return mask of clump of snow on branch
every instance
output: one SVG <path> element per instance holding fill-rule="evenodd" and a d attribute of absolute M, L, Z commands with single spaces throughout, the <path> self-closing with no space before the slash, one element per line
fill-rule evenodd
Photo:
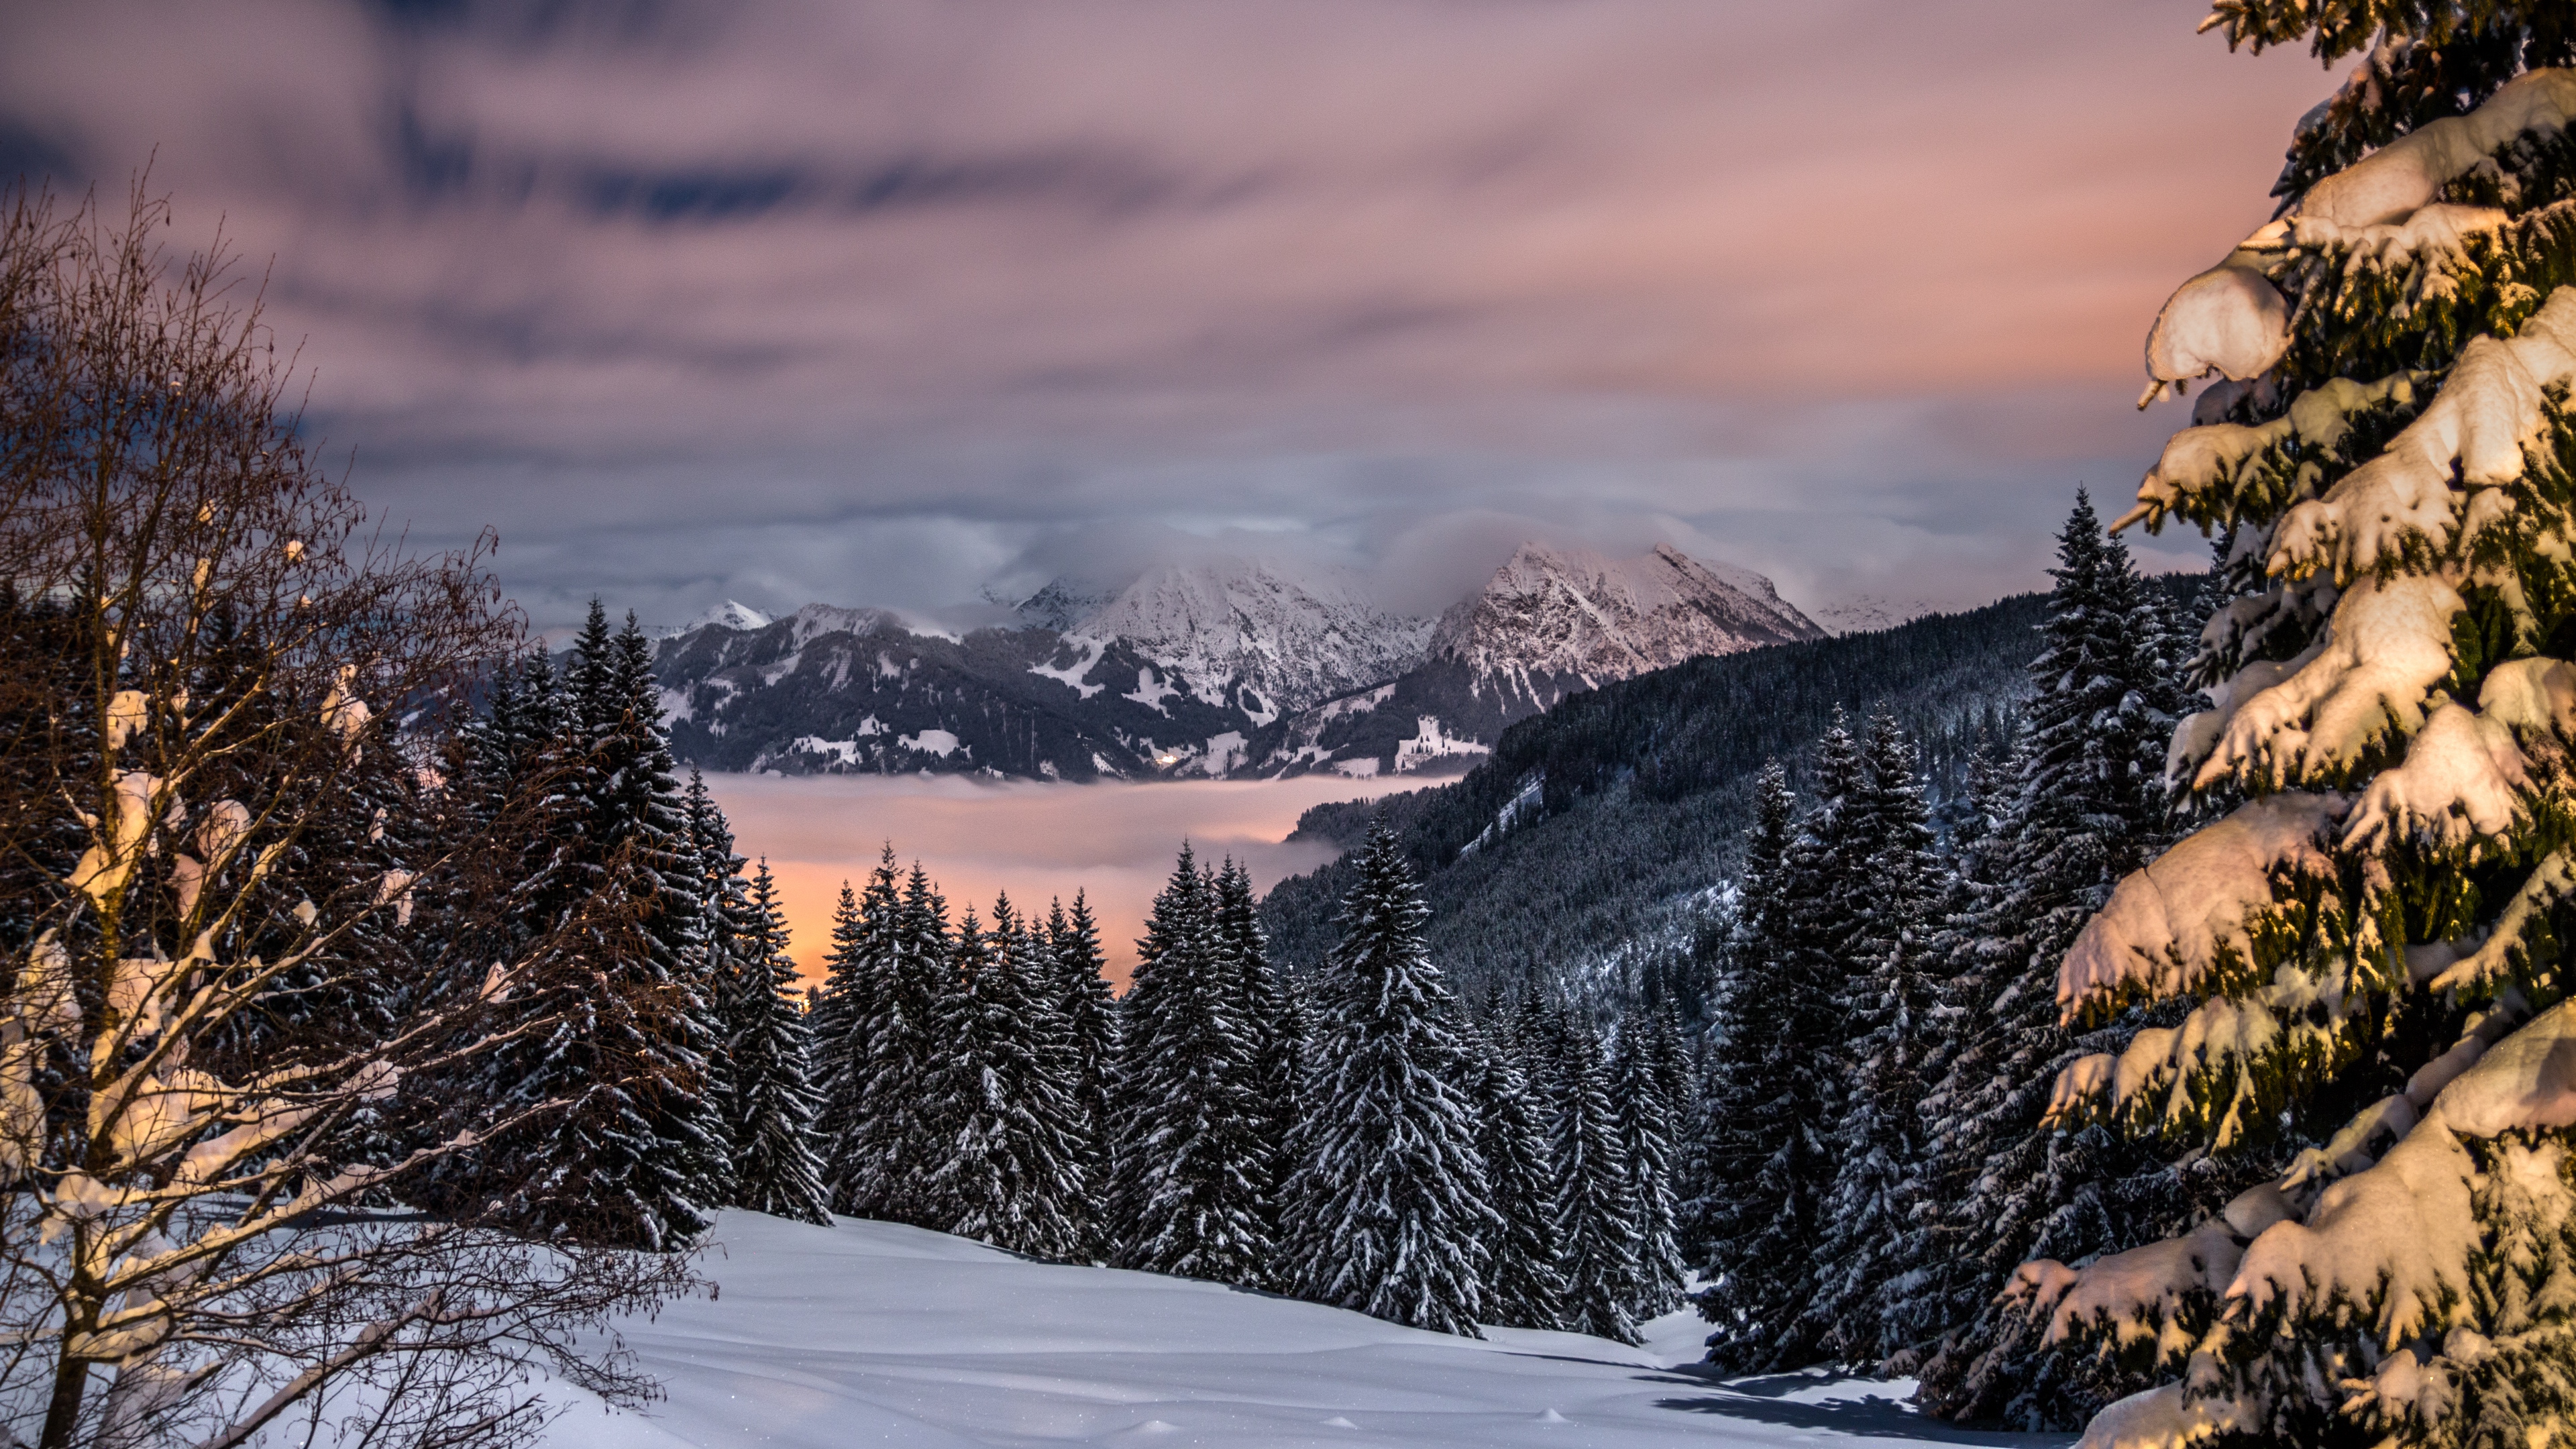
<path fill-rule="evenodd" d="M 2343 816 L 2348 801 L 2333 793 L 2289 793 L 2254 801 L 2189 837 L 2118 885 L 2105 909 L 2086 926 L 2060 966 L 2057 999 L 2070 1018 L 2094 998 L 2138 989 L 2169 996 L 2191 990 L 2230 960 L 2250 960 L 2253 950 L 2248 921 L 2272 905 L 2274 877 L 2305 873 L 2330 874 L 2334 866 L 2322 843 L 2328 827 Z"/>

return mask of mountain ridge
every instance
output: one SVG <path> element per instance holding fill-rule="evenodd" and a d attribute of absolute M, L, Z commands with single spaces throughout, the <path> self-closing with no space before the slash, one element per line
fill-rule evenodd
<path fill-rule="evenodd" d="M 729 601 L 694 627 L 660 642 L 656 661 L 680 759 L 703 767 L 800 773 L 972 772 L 1045 779 L 1265 776 L 1317 771 L 1444 774 L 1470 767 L 1508 726 L 1577 691 L 1699 654 L 1734 652 L 1823 634 L 1753 572 L 1729 567 L 1737 583 L 1667 545 L 1631 560 L 1529 543 L 1438 622 L 1382 610 L 1350 571 L 1250 558 L 1206 559 L 1146 570 L 1113 594 L 1060 577 L 1014 607 L 1024 623 L 951 632 L 895 610 L 812 604 L 775 619 Z"/>

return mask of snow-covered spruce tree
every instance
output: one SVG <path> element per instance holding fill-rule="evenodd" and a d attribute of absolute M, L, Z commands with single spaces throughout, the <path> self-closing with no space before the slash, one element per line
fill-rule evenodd
<path fill-rule="evenodd" d="M 1288 990 L 1269 958 L 1267 937 L 1257 917 L 1257 900 L 1248 872 L 1229 857 L 1224 860 L 1212 881 L 1218 938 L 1236 984 L 1239 1015 L 1251 1036 L 1257 1082 L 1257 1167 L 1266 1231 L 1277 1238 L 1282 1183 L 1288 1172 L 1287 1141 L 1300 1118 L 1297 1086 L 1304 1043 L 1290 1005 Z"/>
<path fill-rule="evenodd" d="M 717 1124 L 722 1158 L 709 1160 L 716 1174 L 698 1186 L 699 1200 L 711 1205 L 740 1205 L 732 1155 L 744 1117 L 729 1047 L 766 1012 L 759 997 L 769 989 L 766 972 L 757 965 L 756 921 L 730 827 L 698 772 L 693 769 L 682 807 L 690 883 L 694 887 L 698 962 L 694 975 L 704 1002 L 711 1039 L 701 1093 Z"/>
<path fill-rule="evenodd" d="M 1632 1344 L 1641 1342 L 1630 1306 L 1636 1300 L 1639 1269 L 1628 1170 L 1618 1114 L 1610 1099 L 1611 1085 L 1598 1038 L 1586 1025 L 1569 1022 L 1561 1040 L 1563 1056 L 1557 1087 L 1552 1155 L 1556 1174 L 1554 1212 L 1561 1265 L 1566 1277 L 1565 1328 Z"/>
<path fill-rule="evenodd" d="M 1122 1003 L 1108 1212 L 1113 1261 L 1120 1266 L 1250 1286 L 1263 1284 L 1271 1263 L 1262 1202 L 1260 1068 L 1250 1031 L 1239 1017 L 1240 995 L 1221 942 L 1213 884 L 1185 843 L 1172 876 L 1154 901 L 1129 992 Z"/>
<path fill-rule="evenodd" d="M 814 1083 L 818 1104 L 816 1128 L 828 1201 L 838 1211 L 857 1212 L 849 1187 L 855 1176 L 867 1055 L 866 1023 L 873 990 L 872 965 L 867 947 L 867 924 L 856 893 L 845 879 L 835 906 L 824 981 L 808 1019 L 814 1054 Z M 896 878 L 890 844 L 870 884 L 872 896 L 881 888 L 888 908 L 882 918 L 889 920 L 896 895 Z"/>
<path fill-rule="evenodd" d="M 1111 1123 L 1110 1076 L 1116 1058 L 1117 1002 L 1105 979 L 1098 930 L 1083 892 L 1078 891 L 1070 912 L 1052 901 L 1044 936 L 1052 978 L 1051 991 L 1061 1023 L 1072 1112 L 1069 1127 L 1083 1191 L 1080 1206 L 1081 1243 L 1078 1256 L 1089 1261 L 1107 1254 L 1103 1197 L 1106 1186 Z"/>
<path fill-rule="evenodd" d="M 469 1223 L 374 1206 L 484 1133 L 515 1125 L 506 1104 L 445 1101 L 424 1089 L 443 1073 L 472 1071 L 497 1044 L 484 987 L 529 965 L 482 951 L 514 865 L 484 826 L 524 827 L 517 803 L 486 814 L 428 774 L 455 755 L 453 702 L 482 666 L 519 646 L 478 551 L 434 559 L 376 546 L 357 501 L 312 464 L 256 309 L 234 310 L 222 257 L 160 262 L 164 209 L 140 197 L 121 227 L 20 193 L 0 210 L 0 634 L 0 1124 L 0 1433 L 43 1448 L 249 1442 L 304 1417 L 377 1442 L 525 1442 L 542 1414 L 516 1392 L 532 1362 L 631 1396 L 642 1387 L 581 1334 L 685 1281 L 678 1257 L 548 1249 Z M 367 1002 L 354 1021 L 276 1013 L 256 1032 L 241 1020 L 287 979 L 317 999 Z M 404 1155 L 389 1162 L 348 1161 L 339 1134 L 367 1113 L 380 1114 Z M 398 847 L 402 865 L 378 869 L 368 850 Z M 226 1048 L 259 1037 L 256 1062 Z M 398 965 L 400 990 L 370 977 Z"/>
<path fill-rule="evenodd" d="M 2050 1260 L 2024 1266 L 2014 1287 L 2055 1332 L 2148 1360 L 2172 1382 L 2109 1407 L 2087 1429 L 2091 1443 L 2566 1444 L 2576 1441 L 2576 1338 L 2562 1257 L 2571 1211 L 2567 1058 L 2576 1022 L 2561 963 L 2575 923 L 2567 739 L 2576 726 L 2571 529 L 2576 436 L 2563 405 L 2576 374 L 2576 153 L 2565 131 L 2576 105 L 2567 7 L 2229 2 L 2214 17 L 2233 42 L 2312 43 L 2328 58 L 2370 49 L 2352 87 L 2299 130 L 2280 217 L 2174 295 L 2149 335 L 2150 394 L 2213 369 L 2225 375 L 2144 481 L 2137 519 L 2181 518 L 2233 532 L 2238 596 L 2211 620 L 2201 666 L 2217 705 L 2176 731 L 2173 771 L 2204 798 L 2244 800 L 2122 883 L 2060 964 L 2058 999 L 2085 1024 L 2141 998 L 2178 1003 L 2188 1016 L 2060 1073 L 2057 1105 L 2224 1156 L 2310 1142 L 2280 1179 L 2247 1192 L 2186 1236 L 2069 1270 Z M 2440 96 L 2384 88 L 2382 74 L 2441 77 Z"/>
<path fill-rule="evenodd" d="M 1477 1114 L 1476 1146 L 1486 1169 L 1488 1202 L 1499 1224 L 1489 1242 L 1484 1314 L 1489 1322 L 1515 1327 L 1553 1329 L 1563 1326 L 1566 1286 L 1558 1261 L 1553 1164 L 1544 1109 L 1506 1047 L 1481 1035 L 1470 1044 L 1468 1095 Z"/>
<path fill-rule="evenodd" d="M 1081 1246 L 1080 1210 L 1084 1193 L 1067 1126 L 1073 1110 L 1067 1086 L 1056 1071 L 1052 1006 L 1040 992 L 1044 977 L 1025 927 L 1005 896 L 997 900 L 989 935 L 970 907 L 960 924 L 951 949 L 957 981 L 942 1014 L 943 1057 L 930 1082 L 946 1150 L 931 1172 L 930 1190 L 946 1230 L 1045 1259 L 1071 1259 Z"/>
<path fill-rule="evenodd" d="M 1674 1242 L 1677 1208 L 1672 1189 L 1675 1126 L 1665 1082 L 1661 1078 L 1650 1034 L 1653 1015 L 1640 1011 L 1623 1023 L 1610 1073 L 1625 1169 L 1627 1207 L 1636 1235 L 1637 1270 L 1628 1311 L 1640 1323 L 1680 1306 L 1688 1272 Z"/>
<path fill-rule="evenodd" d="M 950 1047 L 941 1035 L 957 981 L 946 904 L 916 860 L 905 882 L 900 899 L 880 898 L 873 880 L 865 901 L 869 940 L 883 942 L 883 991 L 871 998 L 873 1012 L 851 1191 L 862 1214 L 924 1226 L 939 1226 L 944 1216 L 930 1189 L 930 1179 L 950 1150 L 932 1081 Z M 889 911 L 890 925 L 879 938 L 876 924 L 881 908 Z"/>
<path fill-rule="evenodd" d="M 1921 1181 L 1912 1259 L 1920 1273 L 1910 1297 L 1893 1311 L 1890 1338 L 1928 1356 L 1920 1369 L 1926 1408 L 1955 1418 L 2007 1420 L 2028 1427 L 2074 1427 L 2117 1390 L 2118 1375 L 2046 1350 L 2020 1310 L 1995 1299 L 2016 1263 L 2036 1255 L 2073 1261 L 2134 1247 L 2180 1230 L 2233 1175 L 2204 1158 L 2177 1172 L 2155 1141 L 2123 1144 L 2101 1127 L 2043 1130 L 2052 1080 L 2069 1061 L 2092 1050 L 2125 1047 L 2141 1023 L 2133 1011 L 2080 1038 L 2059 1022 L 2056 963 L 2117 882 L 2170 838 L 2161 767 L 2180 693 L 2170 627 L 2157 595 L 2142 588 L 2123 546 L 2105 534 L 2087 498 L 2080 495 L 2065 527 L 2023 734 L 1975 872 L 1985 878 L 1954 928 L 1950 1017 L 1962 1030 L 1942 1081 L 1925 1103 L 1932 1152 Z"/>
<path fill-rule="evenodd" d="M 466 1204 L 535 1233 L 664 1248 L 685 1245 L 706 1227 L 704 1212 L 726 1183 L 724 1118 L 708 1091 L 708 1053 L 716 1044 L 696 862 L 640 634 L 629 620 L 628 641 L 608 631 L 603 607 L 593 600 L 554 737 L 540 756 L 546 858 L 516 894 L 534 936 L 559 931 L 586 916 L 615 916 L 622 929 L 589 928 L 584 949 L 556 952 L 503 1002 L 548 1027 L 514 1035 L 508 1048 L 489 1057 L 483 1078 L 460 1088 L 508 1103 L 570 1101 L 571 1107 L 491 1139 L 441 1173 L 440 1201 Z"/>
<path fill-rule="evenodd" d="M 1729 963 L 1731 994 L 1741 1005 L 1720 1051 L 1730 1117 L 1718 1129 L 1735 1136 L 1723 1159 L 1734 1176 L 1716 1189 L 1722 1203 L 1706 1234 L 1713 1248 L 1700 1310 L 1713 1321 L 1709 1361 L 1743 1372 L 1764 1372 L 1818 1362 L 1829 1356 L 1825 1324 L 1807 1311 L 1820 1294 L 1818 1247 L 1826 1225 L 1823 1205 L 1835 1179 L 1834 1137 L 1844 1109 L 1840 1062 L 1853 941 L 1862 939 L 1869 918 L 1853 907 L 1871 890 L 1865 869 L 1871 842 L 1854 828 L 1871 792 L 1865 751 L 1838 713 L 1819 745 L 1815 771 L 1818 800 L 1780 851 L 1778 868 Z M 1763 831 L 1774 802 L 1766 784 L 1754 830 Z"/>
<path fill-rule="evenodd" d="M 799 1004 L 796 966 L 789 952 L 789 932 L 766 859 L 758 863 L 747 892 L 748 928 L 739 939 L 737 981 L 727 1015 L 731 1087 L 730 1154 L 734 1205 L 773 1215 L 822 1225 L 830 1221 L 815 1128 L 819 1105 L 809 1081 L 812 1048 L 805 1013 Z"/>
<path fill-rule="evenodd" d="M 1354 862 L 1356 880 L 1343 904 L 1340 941 L 1317 975 L 1316 1071 L 1294 1139 L 1295 1167 L 1285 1187 L 1281 1252 L 1298 1295 L 1404 1324 L 1474 1337 L 1484 1306 L 1489 1243 L 1501 1232 L 1478 1148 L 1476 1110 L 1451 1081 L 1465 1054 L 1452 1020 L 1455 1006 L 1422 937 L 1428 913 L 1392 830 L 1378 820 Z"/>
<path fill-rule="evenodd" d="M 1785 856 L 1795 828 L 1796 804 L 1784 767 L 1773 760 L 1755 781 L 1753 822 L 1745 831 L 1743 854 L 1711 1015 L 1712 1042 L 1705 1059 L 1705 1076 L 1685 1150 L 1689 1160 L 1692 1192 L 1680 1205 L 1677 1237 L 1713 1281 L 1724 1273 L 1725 1245 L 1755 1229 L 1755 1217 L 1743 1209 L 1747 1193 L 1771 1150 L 1756 1125 L 1765 1121 L 1759 1110 L 1777 1083 L 1764 1075 L 1764 1057 L 1778 1029 L 1783 1003 L 1769 992 L 1762 964 L 1776 955 L 1785 932 Z"/>
<path fill-rule="evenodd" d="M 1930 947 L 1936 907 L 1945 892 L 1913 744 L 1891 716 L 1881 713 L 1871 723 L 1862 782 L 1849 819 L 1864 893 L 1851 907 L 1864 918 L 1851 943 L 1842 1041 L 1837 1061 L 1843 1105 L 1833 1136 L 1834 1179 L 1819 1226 L 1817 1293 L 1806 1310 L 1816 1333 L 1840 1362 L 1875 1365 L 1893 1348 L 1886 1336 L 1888 1297 L 1906 1287 L 1909 1191 L 1923 1157 L 1919 1114 L 1935 981 Z"/>

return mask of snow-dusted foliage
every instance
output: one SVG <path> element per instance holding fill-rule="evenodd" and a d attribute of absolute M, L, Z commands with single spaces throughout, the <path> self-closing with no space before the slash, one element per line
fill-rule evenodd
<path fill-rule="evenodd" d="M 1073 1086 L 1050 970 L 1026 924 L 1004 896 L 996 900 L 988 934 L 970 907 L 957 930 L 951 953 L 953 980 L 943 994 L 938 1034 L 944 1056 L 928 1083 L 940 1150 L 927 1187 L 946 1230 L 1046 1259 L 1074 1259 L 1083 1247 L 1088 1190 L 1079 1159 Z"/>
<path fill-rule="evenodd" d="M 2567 654 L 2576 638 L 2576 435 L 2563 408 L 2576 376 L 2576 71 L 2564 7 L 2221 0 L 2212 23 L 2255 45 L 2310 39 L 2326 58 L 2368 51 L 2350 86 L 2300 127 L 2279 217 L 2176 296 L 2149 339 L 2150 395 L 2209 369 L 2224 375 L 2144 485 L 2134 519 L 2183 518 L 2227 532 L 2234 599 L 2210 620 L 2199 665 L 2215 705 L 2176 732 L 2172 778 L 2229 812 L 2123 882 L 2063 959 L 2056 992 L 2069 1023 L 2096 1024 L 2129 1003 L 2162 1003 L 2166 1022 L 2059 1070 L 2050 1111 L 2059 1124 L 2101 1119 L 2222 1161 L 2289 1153 L 2291 1165 L 2185 1235 L 2069 1268 L 2048 1259 L 2024 1267 L 2013 1291 L 2054 1340 L 2159 1373 L 2168 1381 L 2097 1416 L 2087 1443 L 2144 1447 L 2215 1441 L 2412 1445 L 2576 1443 L 2569 1375 L 2570 1096 L 2563 954 L 2571 933 Z"/>
<path fill-rule="evenodd" d="M 1285 1186 L 1281 1248 L 1301 1296 L 1390 1320 L 1473 1337 L 1484 1310 L 1492 1243 L 1505 1227 L 1492 1208 L 1474 1104 L 1450 1081 L 1466 1061 L 1466 1046 L 1454 1028 L 1454 1005 L 1420 938 L 1427 913 L 1392 832 L 1379 821 L 1361 852 L 1357 882 L 1344 907 L 1342 943 L 1316 982 L 1315 1078 L 1308 1089 L 1309 1107 L 1292 1139 L 1293 1172 Z"/>
<path fill-rule="evenodd" d="M 1566 1293 L 1554 1221 L 1554 1173 L 1543 1109 L 1511 1052 L 1480 1036 L 1469 1042 L 1467 1092 L 1477 1112 L 1476 1145 L 1486 1171 L 1488 1202 L 1496 1223 L 1487 1245 L 1486 1321 L 1514 1327 L 1552 1329 L 1563 1322 Z"/>
<path fill-rule="evenodd" d="M 2126 1143 L 2097 1124 L 2043 1131 L 2056 1073 L 2076 1056 L 2127 1043 L 2140 1024 L 2125 1017 L 2080 1035 L 2059 1021 L 2056 965 L 2085 922 L 2169 835 L 2161 772 L 2176 711 L 2182 632 L 2169 626 L 2117 541 L 2106 537 L 2089 500 L 2080 495 L 2064 529 L 2023 738 L 2008 760 L 1986 778 L 1964 839 L 1953 840 L 1959 875 L 1939 1013 L 1949 1054 L 1925 1105 L 1926 1159 L 1914 1185 L 1907 1262 L 1915 1277 L 1890 1306 L 1889 1342 L 1917 1368 L 1925 1406 L 1946 1416 L 2071 1429 L 2116 1393 L 2118 1376 L 2046 1351 L 2018 1312 L 1994 1299 L 2020 1260 L 2041 1255 L 2078 1260 L 2135 1246 L 2188 1225 L 2192 1193 L 2149 1143 Z"/>
<path fill-rule="evenodd" d="M 1275 1146 L 1260 1135 L 1267 1117 L 1256 1038 L 1242 1016 L 1243 992 L 1221 929 L 1215 882 L 1185 845 L 1170 880 L 1154 902 L 1130 990 L 1122 1004 L 1107 1211 L 1115 1263 L 1125 1266 L 1252 1286 L 1266 1284 L 1272 1271 L 1266 1193 Z"/>
<path fill-rule="evenodd" d="M 733 1205 L 816 1224 L 829 1222 L 828 1198 L 821 1180 L 820 1141 L 814 1127 L 820 1106 L 810 1084 L 812 1046 L 809 1025 L 797 999 L 795 962 L 788 953 L 788 930 L 771 872 L 763 859 L 747 885 L 745 929 L 735 942 L 736 970 L 727 987 L 725 1055 L 729 1066 L 728 1122 Z"/>

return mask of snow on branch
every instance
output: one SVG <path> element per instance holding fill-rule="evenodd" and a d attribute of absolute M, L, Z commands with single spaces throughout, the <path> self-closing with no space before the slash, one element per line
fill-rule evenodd
<path fill-rule="evenodd" d="M 2329 569 L 2339 582 L 2370 573 L 2403 557 L 2410 543 L 2465 555 L 2473 539 L 2461 535 L 2459 513 L 2468 496 L 2454 485 L 2454 476 L 2470 490 L 2508 485 L 2523 477 L 2527 449 L 2538 444 L 2547 425 L 2545 388 L 2576 383 L 2576 288 L 2560 288 L 2510 340 L 2480 335 L 2465 346 L 2438 396 L 2383 452 L 2339 481 L 2323 497 L 2298 504 L 2282 519 L 2268 566 L 2273 574 L 2296 576 Z"/>
<path fill-rule="evenodd" d="M 2069 1021 L 2095 1000 L 2139 992 L 2165 997 L 2196 989 L 2223 968 L 2251 964 L 2256 953 L 2249 928 L 2276 903 L 2275 883 L 2300 875 L 2331 876 L 2335 865 L 2322 844 L 2329 826 L 2341 819 L 2349 802 L 2333 793 L 2286 793 L 2254 801 L 2180 842 L 2159 859 L 2121 881 L 2104 910 L 2086 926 L 2060 965 L 2057 1000 Z"/>
<path fill-rule="evenodd" d="M 2226 726 L 2192 781 L 2199 790 L 2232 777 L 2252 783 L 2311 784 L 2339 780 L 2373 747 L 2414 732 L 2424 723 L 2429 693 L 2453 672 L 2452 622 L 2466 607 L 2453 585 L 2438 576 L 2357 579 L 2338 599 L 2322 644 L 2290 676 L 2245 697 L 2232 687 Z"/>

